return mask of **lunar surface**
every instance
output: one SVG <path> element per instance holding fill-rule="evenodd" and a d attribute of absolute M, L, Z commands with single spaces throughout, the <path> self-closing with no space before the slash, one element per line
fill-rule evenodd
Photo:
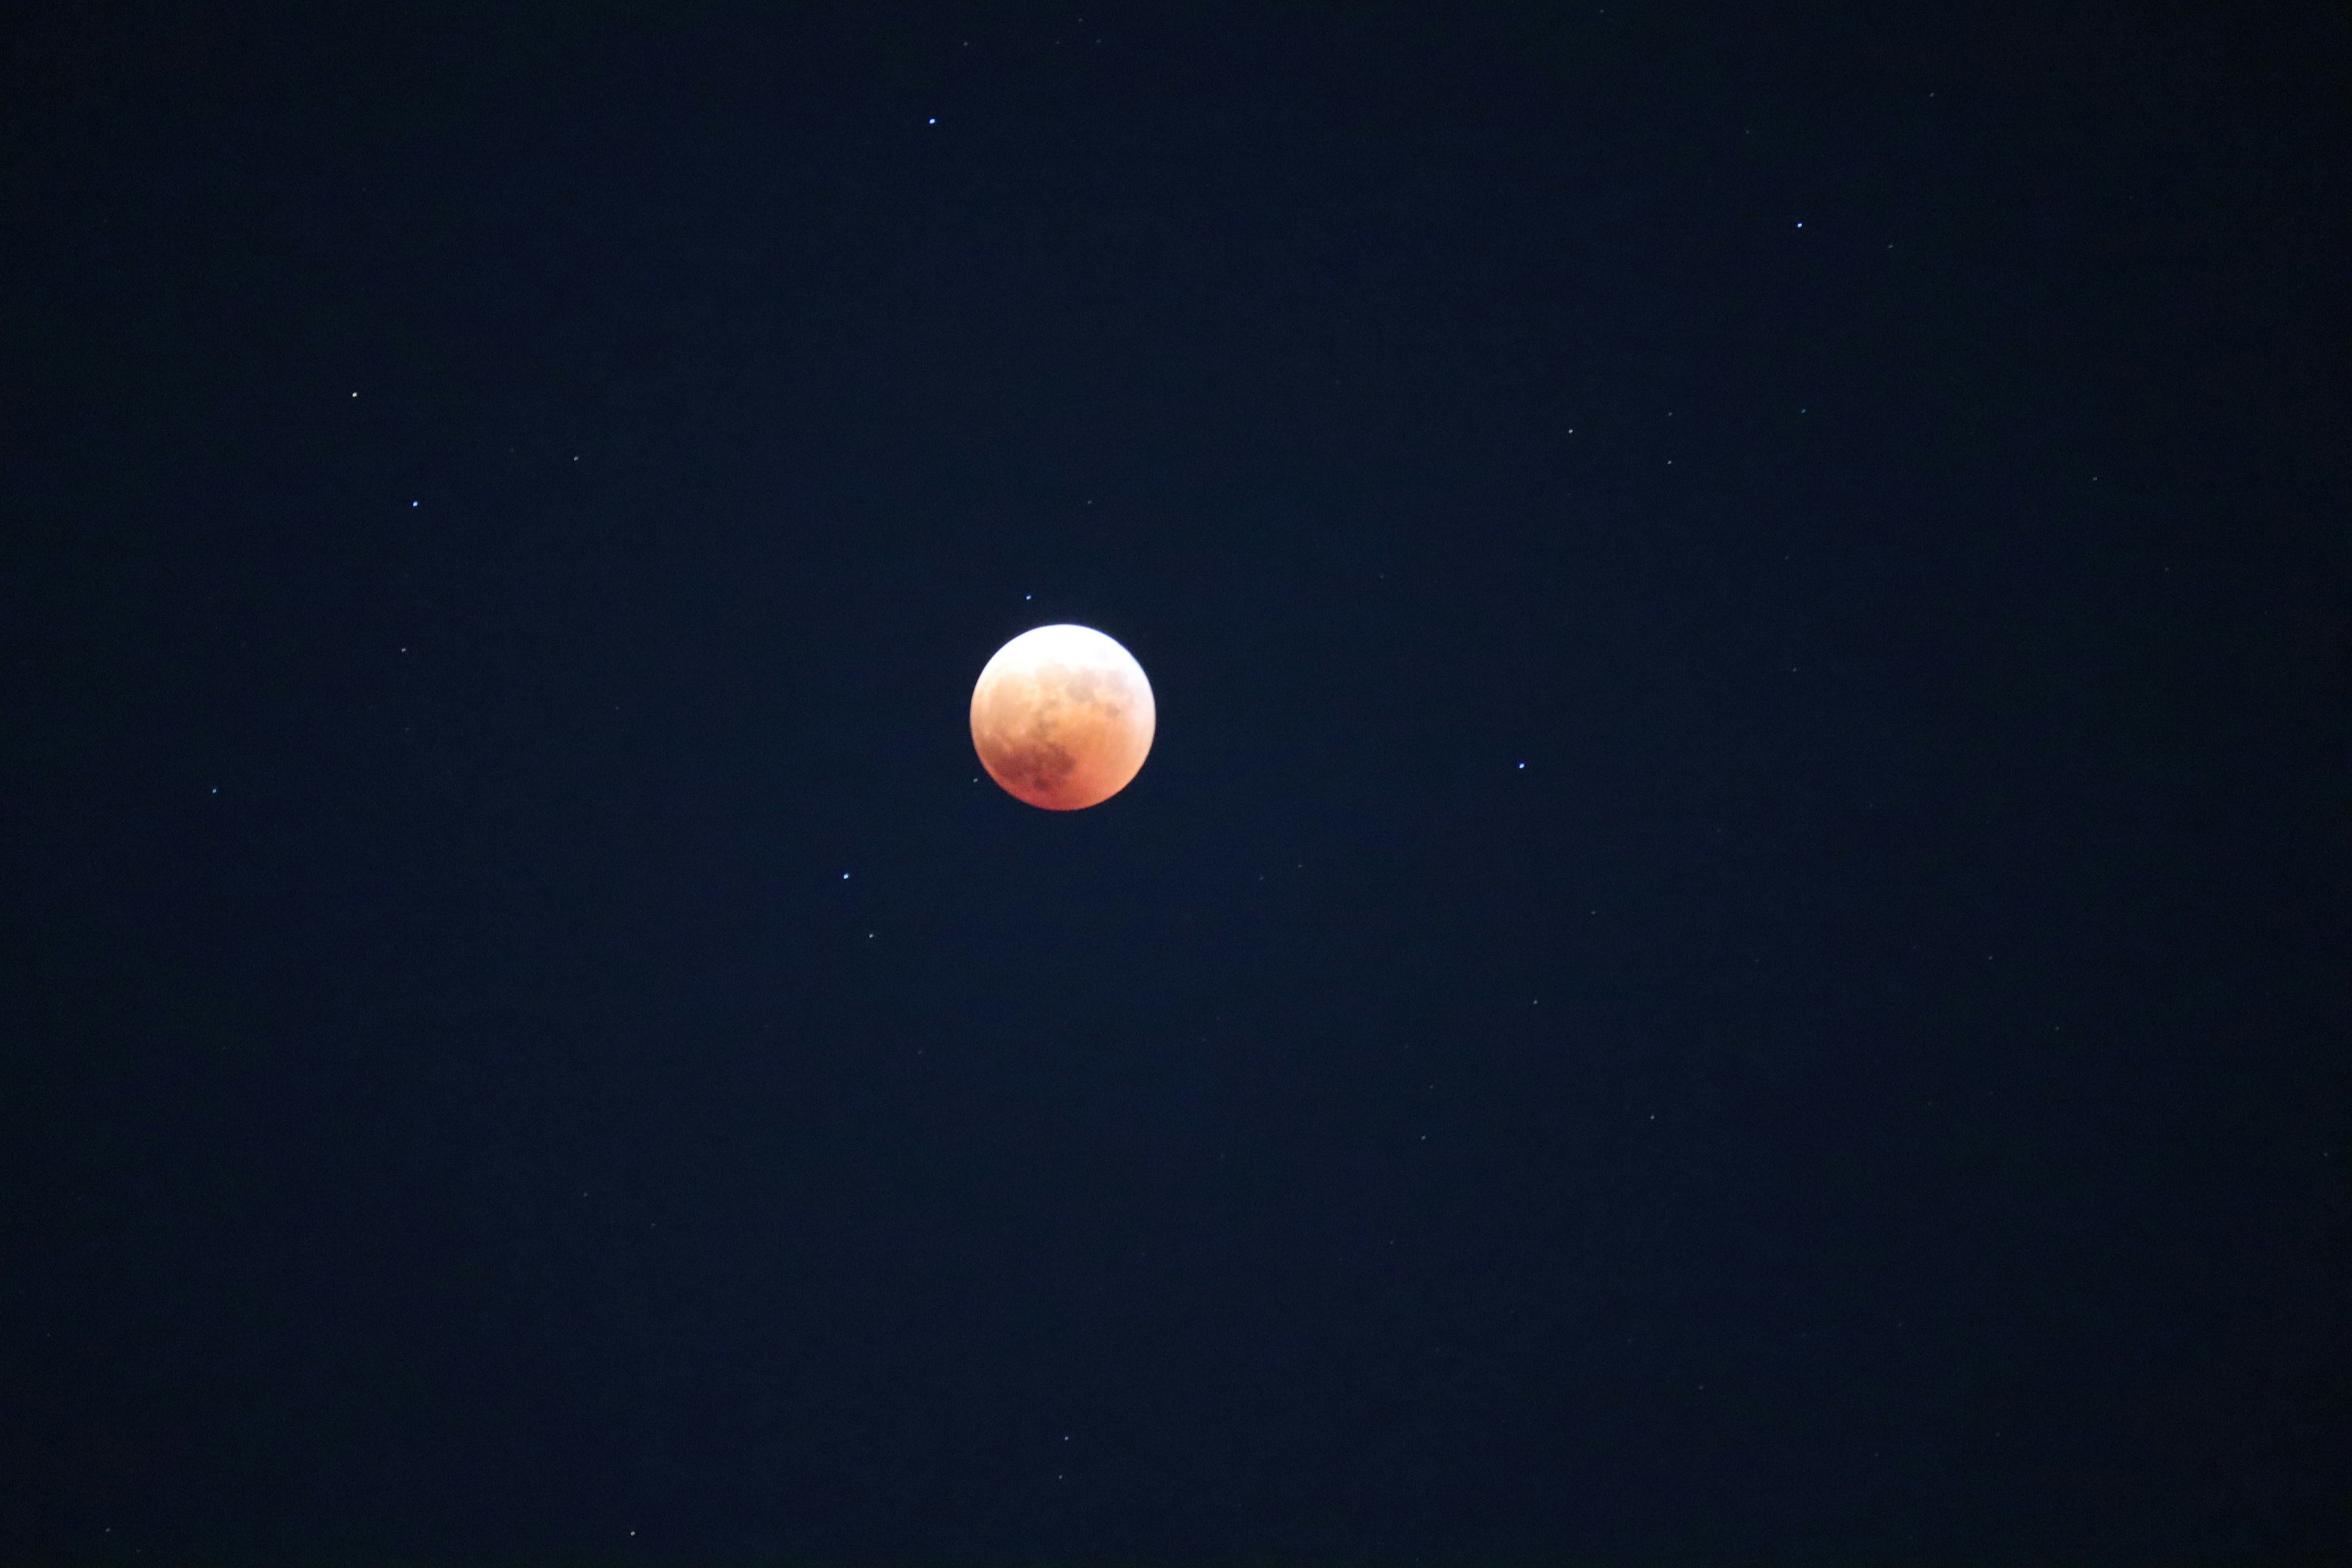
<path fill-rule="evenodd" d="M 1103 633 L 1077 625 L 1051 625 L 1032 629 L 1006 644 L 986 663 L 971 700 L 971 727 L 975 749 L 987 773 L 1005 791 L 1027 804 L 1049 810 L 1074 810 L 1092 806 L 1119 792 L 1137 775 L 1150 750 L 1157 723 L 1153 696 L 1142 668 L 1125 647 Z"/>

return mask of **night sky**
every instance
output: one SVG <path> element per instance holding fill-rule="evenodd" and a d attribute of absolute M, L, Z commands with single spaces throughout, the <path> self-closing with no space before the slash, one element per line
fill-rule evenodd
<path fill-rule="evenodd" d="M 1162 1560 L 2245 1561 L 2352 1552 L 2352 21 L 2340 5 L 1148 5 L 29 6 L 0 39 L 0 1558 L 217 1562 Z M 1033 810 L 981 774 L 965 713 L 982 664 L 1026 627 L 1066 620 L 1118 637 L 1150 673 L 1159 736 L 1137 781 L 1090 811 Z"/>

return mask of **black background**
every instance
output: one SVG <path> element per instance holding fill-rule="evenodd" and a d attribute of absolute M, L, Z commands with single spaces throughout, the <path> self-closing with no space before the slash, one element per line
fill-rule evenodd
<path fill-rule="evenodd" d="M 2340 6 L 1141 6 L 32 7 L 10 25 L 0 83 L 5 1069 L 0 1098 L 0 1552 L 118 1559 L 1585 1555 L 1801 1561 L 2284 1557 L 2352 1549 L 2346 1249 L 2352 624 L 2346 348 L 2351 26 Z M 963 705 L 997 645 L 1058 619 L 1118 637 L 1153 679 L 1160 730 L 1137 783 L 1089 813 L 1033 812 L 975 776 Z"/>

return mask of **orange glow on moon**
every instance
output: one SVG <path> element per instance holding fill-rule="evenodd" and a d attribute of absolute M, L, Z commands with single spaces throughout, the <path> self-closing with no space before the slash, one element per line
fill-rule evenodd
<path fill-rule="evenodd" d="M 984 666 L 971 700 L 971 725 L 974 747 L 986 772 L 1003 790 L 1027 804 L 1049 810 L 1076 810 L 1098 804 L 1124 789 L 1143 765 L 1155 732 L 1156 712 L 1151 689 L 1139 665 L 1122 645 L 1098 631 L 1072 624 L 1037 626 L 1005 644 Z"/>

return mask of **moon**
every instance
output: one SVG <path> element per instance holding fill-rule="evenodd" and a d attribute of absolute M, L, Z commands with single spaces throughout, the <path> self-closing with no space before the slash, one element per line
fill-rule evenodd
<path fill-rule="evenodd" d="M 1063 624 L 1036 627 L 1007 642 L 984 666 L 971 697 L 971 727 L 975 750 L 988 774 L 1009 794 L 1033 806 L 1066 812 L 1093 806 L 1120 792 L 1139 772 L 1155 736 L 1156 712 L 1151 689 L 1139 662 L 1116 639 L 1087 626 Z"/>

